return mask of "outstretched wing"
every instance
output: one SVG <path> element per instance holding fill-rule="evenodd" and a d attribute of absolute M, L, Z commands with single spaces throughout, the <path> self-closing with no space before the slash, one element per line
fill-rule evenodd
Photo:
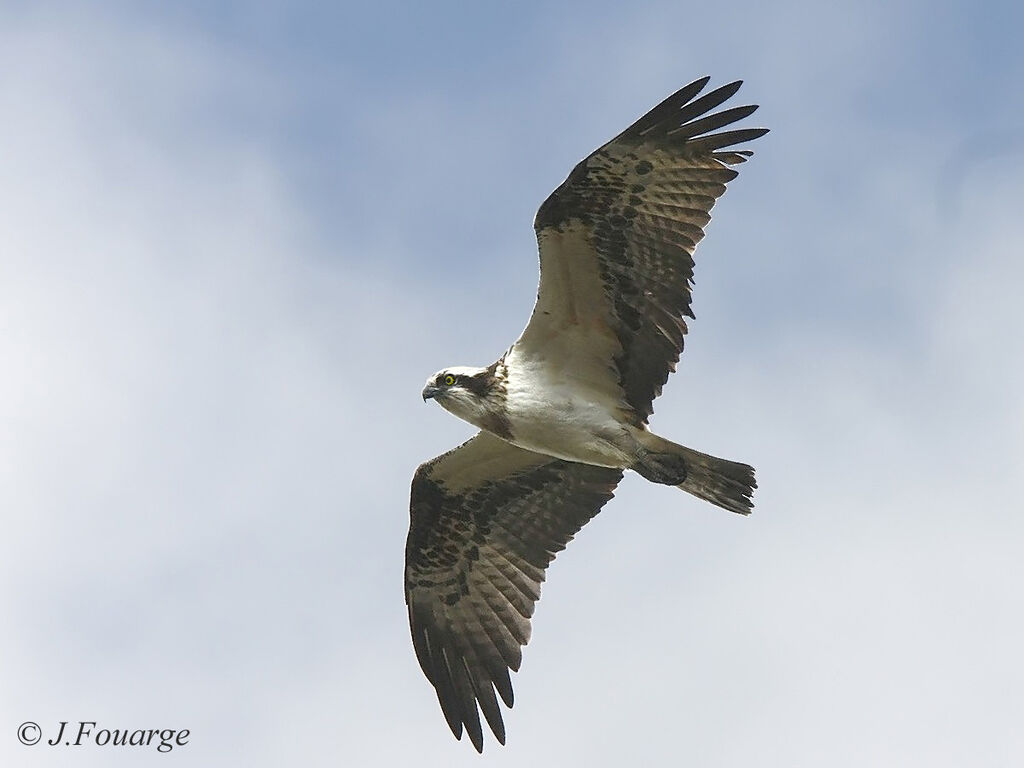
<path fill-rule="evenodd" d="M 419 664 L 435 689 L 445 717 L 455 736 L 461 739 L 464 726 L 477 750 L 482 752 L 483 738 L 477 705 L 500 743 L 505 743 L 504 727 L 495 691 L 509 708 L 514 702 L 509 670 L 519 670 L 522 648 L 530 637 L 530 621 L 547 565 L 583 525 L 611 498 L 623 471 L 558 460 L 515 447 L 483 431 L 463 445 L 418 467 L 412 483 L 410 528 L 406 550 L 405 592 L 413 641 Z"/>
<path fill-rule="evenodd" d="M 615 138 L 583 160 L 541 206 L 534 221 L 540 249 L 540 282 L 537 302 L 529 323 L 509 354 L 547 367 L 554 376 L 568 377 L 619 404 L 625 418 L 644 424 L 652 412 L 652 403 L 678 361 L 691 311 L 692 255 L 710 219 L 709 211 L 737 172 L 727 166 L 745 161 L 751 152 L 726 148 L 755 139 L 768 131 L 762 127 L 715 132 L 751 114 L 757 106 L 742 106 L 708 114 L 738 91 L 738 81 L 696 98 L 709 80 L 703 77 L 672 95 Z"/>

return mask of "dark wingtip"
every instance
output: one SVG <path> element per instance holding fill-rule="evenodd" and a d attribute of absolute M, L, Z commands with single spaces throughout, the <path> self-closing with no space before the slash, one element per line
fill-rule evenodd
<path fill-rule="evenodd" d="M 720 87 L 714 92 L 717 93 L 726 94 L 721 100 L 723 102 L 732 97 L 739 90 L 743 83 L 743 80 L 735 80 Z"/>
<path fill-rule="evenodd" d="M 703 90 L 710 80 L 710 75 L 697 79 L 679 89 L 650 110 L 621 133 L 616 139 L 629 136 L 635 137 L 640 136 L 653 129 L 662 121 L 668 117 L 675 111 L 689 103 Z"/>

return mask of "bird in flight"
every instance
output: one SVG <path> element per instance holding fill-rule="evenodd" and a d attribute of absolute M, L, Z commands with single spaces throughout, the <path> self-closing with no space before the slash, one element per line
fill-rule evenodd
<path fill-rule="evenodd" d="M 734 147 L 766 134 L 765 128 L 721 129 L 749 116 L 758 107 L 745 105 L 713 112 L 738 91 L 738 81 L 700 95 L 710 79 L 705 77 L 681 88 L 579 164 L 539 208 L 534 225 L 539 246 L 540 278 L 536 305 L 522 336 L 495 362 L 484 368 L 450 367 L 430 377 L 421 394 L 481 430 L 471 440 L 419 466 L 412 481 L 405 573 L 405 595 L 415 653 L 456 739 L 465 730 L 477 751 L 484 749 L 480 711 L 500 744 L 506 741 L 499 701 L 514 705 L 509 670 L 518 671 L 547 565 L 611 497 L 627 468 L 652 482 L 677 487 L 726 510 L 749 515 L 755 483 L 753 467 L 704 454 L 656 435 L 647 428 L 653 403 L 680 357 L 691 312 L 692 255 L 710 219 L 709 212 L 751 152 Z"/>

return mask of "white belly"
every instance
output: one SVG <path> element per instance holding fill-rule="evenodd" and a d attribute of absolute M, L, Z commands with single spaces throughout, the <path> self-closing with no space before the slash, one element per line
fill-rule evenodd
<path fill-rule="evenodd" d="M 618 404 L 604 402 L 601 394 L 580 389 L 564 381 L 553 381 L 540 370 L 528 371 L 509 369 L 506 406 L 514 444 L 526 449 L 568 460 L 608 467 L 627 467 L 633 462 L 635 440 L 631 433 L 633 428 L 618 421 L 615 417 Z"/>

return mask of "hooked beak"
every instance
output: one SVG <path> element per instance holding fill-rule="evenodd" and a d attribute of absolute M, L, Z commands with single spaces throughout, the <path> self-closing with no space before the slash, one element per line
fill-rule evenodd
<path fill-rule="evenodd" d="M 438 387 L 431 385 L 426 385 L 422 392 L 422 397 L 424 402 L 435 397 L 439 393 L 440 389 Z"/>

